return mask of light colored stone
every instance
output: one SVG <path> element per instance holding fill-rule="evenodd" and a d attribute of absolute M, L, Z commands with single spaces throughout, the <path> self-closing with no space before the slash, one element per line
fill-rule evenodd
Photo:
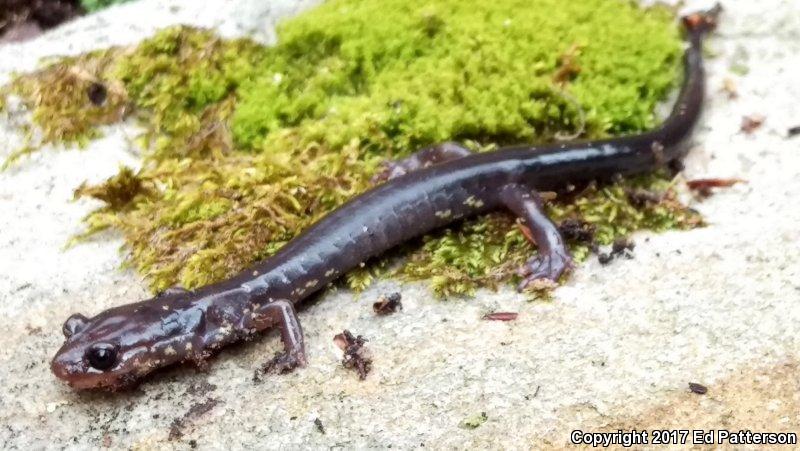
<path fill-rule="evenodd" d="M 748 181 L 695 204 L 711 225 L 694 231 L 636 235 L 635 259 L 620 259 L 603 268 L 594 260 L 581 265 L 566 285 L 558 289 L 552 302 L 527 303 L 513 291 L 481 292 L 476 299 L 439 301 L 422 285 L 382 281 L 359 296 L 340 289 L 300 311 L 308 342 L 309 368 L 253 384 L 252 371 L 279 349 L 277 334 L 222 352 L 206 374 L 184 367 L 161 373 L 130 394 L 75 394 L 49 374 L 49 359 L 62 341 L 61 322 L 76 310 L 90 315 L 110 306 L 137 300 L 147 294 L 138 275 L 119 270 L 121 240 L 112 234 L 64 251 L 68 237 L 81 230 L 80 218 L 97 205 L 89 201 L 71 202 L 72 190 L 86 179 L 97 181 L 114 173 L 119 164 L 138 165 L 137 153 L 130 142 L 136 131 L 131 125 L 110 127 L 106 136 L 83 151 L 46 150 L 0 175 L 0 348 L 0 446 L 27 448 L 186 448 L 190 439 L 207 448 L 392 447 L 484 447 L 522 449 L 565 444 L 572 428 L 688 426 L 698 425 L 697 408 L 709 413 L 705 427 L 721 427 L 725 421 L 744 427 L 798 431 L 796 371 L 800 341 L 800 207 L 800 137 L 788 140 L 785 130 L 800 123 L 800 66 L 800 4 L 789 0 L 729 1 L 719 32 L 709 44 L 716 57 L 709 61 L 708 105 L 695 138 L 697 145 L 687 160 L 686 177 L 740 177 Z M 228 34 L 249 33 L 269 42 L 275 20 L 312 2 L 244 1 L 207 2 L 146 0 L 120 6 L 68 24 L 26 44 L 0 47 L 0 80 L 12 71 L 33 69 L 40 57 L 76 53 L 107 45 L 136 42 L 157 28 L 178 22 L 214 27 Z M 345 328 L 367 337 L 375 358 L 373 371 L 363 383 L 339 364 L 340 354 L 331 339 Z M 370 304 L 382 293 L 402 291 L 404 311 L 376 318 Z M 11 117 L 0 121 L 0 157 L 9 154 L 21 142 Z M 764 113 L 766 124 L 749 136 L 739 132 L 741 117 Z M 519 319 L 509 323 L 481 321 L 482 314 L 491 310 L 519 311 Z M 462 429 L 460 423 L 485 411 L 488 420 L 474 430 Z M 734 79 L 740 97 L 730 100 L 720 90 L 726 78 Z M 710 389 L 704 397 L 688 393 L 687 382 L 701 382 Z M 748 74 L 739 77 L 730 72 L 732 62 L 747 64 Z M 183 422 L 183 437 L 168 438 L 175 420 Z M 313 423 L 318 417 L 326 433 L 322 434 Z"/>

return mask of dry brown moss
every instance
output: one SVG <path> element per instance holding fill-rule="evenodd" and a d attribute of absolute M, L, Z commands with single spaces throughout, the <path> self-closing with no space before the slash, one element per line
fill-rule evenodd
<path fill-rule="evenodd" d="M 110 61 L 103 51 L 83 57 L 65 59 L 60 63 L 30 75 L 17 78 L 11 87 L 11 91 L 25 100 L 32 112 L 32 120 L 39 127 L 26 129 L 26 139 L 28 143 L 21 149 L 11 155 L 4 163 L 5 168 L 24 155 L 36 150 L 44 143 L 60 143 L 82 147 L 90 140 L 100 135 L 99 126 L 121 122 L 129 110 L 126 88 L 117 82 L 104 84 L 105 72 Z"/>

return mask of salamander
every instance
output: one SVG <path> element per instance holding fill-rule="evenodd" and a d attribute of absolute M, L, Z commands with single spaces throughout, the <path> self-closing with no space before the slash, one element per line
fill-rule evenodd
<path fill-rule="evenodd" d="M 377 185 L 340 206 L 285 245 L 276 254 L 226 280 L 191 291 L 174 287 L 148 300 L 111 308 L 91 318 L 75 313 L 62 325 L 66 341 L 53 358 L 51 368 L 55 375 L 76 389 L 101 388 L 113 390 L 130 387 L 154 370 L 184 361 L 202 363 L 220 347 L 248 338 L 273 327 L 279 327 L 284 348 L 267 367 L 274 373 L 286 372 L 306 364 L 303 336 L 294 306 L 361 263 L 405 241 L 463 218 L 505 207 L 523 220 L 538 248 L 538 255 L 522 265 L 520 289 L 539 279 L 557 280 L 573 263 L 558 229 L 545 215 L 538 192 L 557 189 L 567 184 L 645 172 L 681 159 L 688 149 L 686 142 L 701 111 L 704 94 L 704 74 L 701 45 L 703 36 L 715 27 L 718 9 L 683 17 L 688 44 L 684 54 L 684 80 L 671 114 L 655 129 L 639 134 L 592 141 L 506 147 L 492 152 L 474 154 L 458 143 L 448 142 L 425 148 L 405 159 L 387 165 L 376 175 Z"/>

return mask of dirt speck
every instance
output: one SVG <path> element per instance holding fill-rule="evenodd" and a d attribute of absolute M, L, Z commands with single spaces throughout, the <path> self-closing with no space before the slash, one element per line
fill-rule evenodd
<path fill-rule="evenodd" d="M 688 385 L 691 392 L 696 394 L 703 395 L 707 393 L 709 389 L 705 386 L 701 384 L 693 382 L 690 382 Z"/>
<path fill-rule="evenodd" d="M 197 403 L 191 406 L 187 412 L 182 417 L 174 419 L 170 427 L 169 438 L 171 440 L 177 439 L 183 436 L 187 428 L 191 427 L 192 424 L 219 404 L 219 400 L 212 398 L 208 398 L 203 402 Z"/>

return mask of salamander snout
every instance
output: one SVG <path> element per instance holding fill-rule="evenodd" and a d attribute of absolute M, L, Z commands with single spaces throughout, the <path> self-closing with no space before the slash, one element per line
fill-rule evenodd
<path fill-rule="evenodd" d="M 75 388 L 91 388 L 114 387 L 119 386 L 119 373 L 114 369 L 118 366 L 120 359 L 119 349 L 114 344 L 101 342 L 88 345 L 68 340 L 57 353 L 51 363 L 51 370 L 59 378 Z"/>
<path fill-rule="evenodd" d="M 82 359 L 77 356 L 75 352 L 63 352 L 63 349 L 54 357 L 51 363 L 51 370 L 58 378 L 72 385 L 72 382 L 77 378 L 84 374 L 86 369 L 83 364 Z"/>

